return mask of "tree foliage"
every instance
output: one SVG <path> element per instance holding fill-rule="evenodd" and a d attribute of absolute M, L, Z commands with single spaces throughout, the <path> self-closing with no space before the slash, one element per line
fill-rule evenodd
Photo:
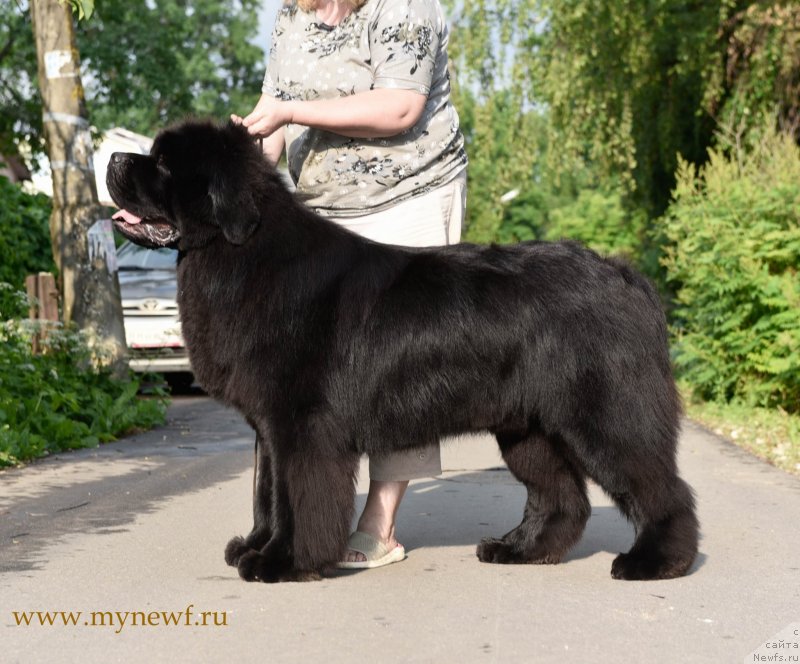
<path fill-rule="evenodd" d="M 470 161 L 468 176 L 467 239 L 480 242 L 492 241 L 498 238 L 506 210 L 501 198 L 509 191 L 528 188 L 534 176 L 534 168 L 541 151 L 542 126 L 539 112 L 535 111 L 530 80 L 524 65 L 525 57 L 521 47 L 535 28 L 536 0 L 490 0 L 484 3 L 473 0 L 446 0 L 451 28 L 449 48 L 453 87 L 453 100 L 460 115 Z"/>
<path fill-rule="evenodd" d="M 530 41 L 531 67 L 539 95 L 549 108 L 549 164 L 557 174 L 568 173 L 588 163 L 601 179 L 616 178 L 633 197 L 633 202 L 654 218 L 666 208 L 674 181 L 678 153 L 694 163 L 702 163 L 713 134 L 713 119 L 701 112 L 705 89 L 704 77 L 708 63 L 719 50 L 717 37 L 722 0 L 688 3 L 682 0 L 655 0 L 647 3 L 634 0 L 540 0 L 547 19 L 547 30 Z"/>
<path fill-rule="evenodd" d="M 160 0 L 129 2 L 122 0 L 104 0 L 96 6 L 92 19 L 80 21 L 75 28 L 82 64 L 82 74 L 90 120 L 100 130 L 117 125 L 145 134 L 152 134 L 168 123 L 190 115 L 208 115 L 226 117 L 232 111 L 250 109 L 258 98 L 263 70 L 264 51 L 251 43 L 257 29 L 258 0 Z M 41 150 L 41 102 L 36 82 L 36 59 L 27 0 L 0 0 L 0 151 L 8 151 L 22 138 L 35 150 Z"/>
<path fill-rule="evenodd" d="M 29 11 L 26 5 L 20 5 L 14 0 L 0 0 L 0 154 L 15 154 L 17 150 L 16 141 L 21 140 L 38 146 L 42 133 L 41 100 L 37 86 L 36 71 L 36 54 Z"/>
<path fill-rule="evenodd" d="M 256 0 L 156 0 L 146 3 L 132 3 L 121 0 L 103 0 L 91 21 L 81 23 L 78 35 L 78 45 L 86 68 L 92 73 L 85 80 L 92 121 L 100 127 L 117 124 L 149 135 L 165 124 L 191 114 L 225 117 L 233 110 L 250 109 L 259 96 L 263 71 L 263 51 L 251 43 L 257 27 L 256 12 L 260 2 Z"/>
<path fill-rule="evenodd" d="M 773 125 L 800 137 L 800 7 L 793 1 L 712 0 L 690 3 L 680 0 L 655 0 L 645 3 L 632 0 L 540 0 L 541 13 L 546 17 L 546 29 L 532 35 L 526 50 L 538 97 L 548 109 L 548 165 L 557 176 L 588 165 L 602 181 L 609 177 L 619 181 L 628 190 L 628 203 L 644 210 L 654 220 L 667 207 L 675 180 L 678 155 L 698 166 L 705 161 L 708 148 L 718 139 L 740 144 L 750 130 Z M 723 128 L 734 132 L 729 137 L 719 133 Z"/>
<path fill-rule="evenodd" d="M 758 141 L 762 129 L 778 129 L 800 140 L 800 4 L 785 1 L 748 4 L 747 8 L 739 8 L 737 3 L 724 13 L 719 35 L 724 47 L 709 64 L 706 74 L 707 83 L 704 102 L 706 110 L 729 130 L 720 137 L 727 143 L 741 146 L 755 132 L 754 140 Z"/>

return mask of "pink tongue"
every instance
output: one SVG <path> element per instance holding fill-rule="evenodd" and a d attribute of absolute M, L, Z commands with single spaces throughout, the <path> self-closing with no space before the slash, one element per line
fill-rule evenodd
<path fill-rule="evenodd" d="M 137 224 L 141 222 L 141 218 L 131 213 L 126 210 L 120 210 L 113 215 L 112 219 L 116 220 L 121 219 L 127 223 L 132 224 Z"/>

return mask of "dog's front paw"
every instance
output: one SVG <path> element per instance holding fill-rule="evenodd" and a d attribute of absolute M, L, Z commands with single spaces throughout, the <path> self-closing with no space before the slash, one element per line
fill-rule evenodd
<path fill-rule="evenodd" d="M 249 550 L 240 557 L 237 566 L 240 577 L 246 581 L 258 581 L 268 583 L 272 583 L 289 581 L 296 582 L 313 581 L 320 580 L 323 576 L 317 571 L 297 570 L 286 564 L 282 564 L 270 559 L 259 551 Z"/>
<path fill-rule="evenodd" d="M 226 546 L 224 555 L 226 563 L 230 566 L 237 567 L 240 559 L 245 553 L 253 550 L 246 542 L 244 538 L 240 536 L 236 536 L 231 539 Z"/>
<path fill-rule="evenodd" d="M 236 564 L 239 575 L 242 579 L 249 582 L 256 581 L 262 581 L 269 582 L 272 575 L 268 572 L 267 562 L 261 552 L 250 549 L 240 555 Z"/>

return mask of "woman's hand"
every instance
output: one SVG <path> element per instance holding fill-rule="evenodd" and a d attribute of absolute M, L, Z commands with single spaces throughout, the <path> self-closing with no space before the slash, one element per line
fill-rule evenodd
<path fill-rule="evenodd" d="M 278 100 L 268 95 L 262 95 L 255 107 L 245 118 L 235 115 L 231 115 L 231 120 L 238 124 L 243 124 L 252 136 L 267 137 L 273 134 L 277 130 L 293 121 L 293 106 L 292 102 Z"/>

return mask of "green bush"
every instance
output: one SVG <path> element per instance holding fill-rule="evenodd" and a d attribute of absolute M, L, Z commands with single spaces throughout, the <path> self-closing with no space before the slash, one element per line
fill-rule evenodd
<path fill-rule="evenodd" d="M 566 186 L 556 187 L 545 184 L 524 191 L 505 207 L 502 224 L 497 232 L 497 240 L 502 243 L 530 240 L 554 240 L 567 239 L 579 241 L 603 255 L 623 255 L 663 287 L 663 278 L 659 265 L 660 255 L 660 233 L 653 232 L 643 210 L 632 210 L 626 203 L 623 191 L 612 183 L 603 186 L 583 181 L 588 179 L 585 174 Z"/>
<path fill-rule="evenodd" d="M 96 366 L 82 333 L 57 327 L 48 330 L 41 354 L 32 354 L 31 339 L 36 324 L 22 319 L 28 306 L 27 298 L 8 284 L 0 283 L 0 468 L 62 450 L 95 446 L 133 429 L 150 427 L 163 422 L 166 406 L 164 398 L 144 399 L 137 397 L 138 382 L 132 378 L 122 381 L 114 379 L 108 370 Z"/>
<path fill-rule="evenodd" d="M 553 206 L 552 197 L 544 188 L 537 187 L 523 191 L 504 207 L 501 225 L 498 229 L 496 238 L 499 243 L 506 244 L 541 239 L 545 229 L 550 208 Z M 468 206 L 472 204 L 472 199 L 468 197 Z M 468 196 L 472 195 L 468 191 Z"/>
<path fill-rule="evenodd" d="M 663 263 L 676 294 L 674 317 L 677 368 L 700 398 L 723 402 L 737 401 L 750 405 L 777 407 L 796 413 L 800 411 L 800 199 L 800 150 L 789 137 L 771 134 L 763 138 L 748 154 L 711 151 L 709 162 L 699 171 L 684 161 L 680 165 L 673 202 L 663 222 L 668 245 Z"/>
<path fill-rule="evenodd" d="M 620 254 L 633 258 L 638 257 L 641 249 L 644 229 L 644 214 L 632 215 L 625 209 L 622 192 L 616 191 L 607 191 L 595 189 L 583 189 L 578 194 L 576 199 L 568 204 L 551 211 L 545 239 L 552 240 L 566 238 L 580 241 L 603 255 Z"/>
<path fill-rule="evenodd" d="M 48 197 L 40 194 L 34 195 L 25 194 L 19 186 L 0 176 L 0 282 L 7 282 L 16 287 L 22 287 L 26 275 L 41 271 L 55 272 L 49 235 L 49 218 L 51 210 L 51 203 Z"/>

